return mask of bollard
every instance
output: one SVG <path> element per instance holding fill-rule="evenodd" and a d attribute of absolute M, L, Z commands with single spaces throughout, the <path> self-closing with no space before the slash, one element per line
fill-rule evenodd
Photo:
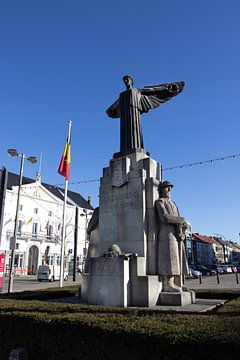
<path fill-rule="evenodd" d="M 220 284 L 220 279 L 218 271 L 217 274 L 217 284 Z"/>
<path fill-rule="evenodd" d="M 199 283 L 201 286 L 202 282 L 202 275 L 200 275 L 199 278 Z"/>
<path fill-rule="evenodd" d="M 238 273 L 239 272 L 234 273 L 236 274 L 236 283 L 239 284 Z"/>

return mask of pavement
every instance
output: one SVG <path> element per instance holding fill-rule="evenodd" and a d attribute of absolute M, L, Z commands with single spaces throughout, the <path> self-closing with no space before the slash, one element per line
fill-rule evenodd
<path fill-rule="evenodd" d="M 227 274 L 219 276 L 219 284 L 217 276 L 202 276 L 201 282 L 200 279 L 186 279 L 184 285 L 191 290 L 199 290 L 204 291 L 206 290 L 235 291 L 240 293 L 240 284 L 238 284 L 240 276 L 240 274 Z M 213 310 L 223 305 L 227 301 L 222 299 L 196 299 L 196 303 L 184 306 L 156 306 L 148 309 L 170 312 L 187 313 L 199 313 L 208 312 Z M 35 276 L 29 276 L 27 277 L 15 279 L 15 291 L 34 290 L 45 287 L 59 287 L 58 282 L 50 283 L 49 282 L 43 283 L 44 282 L 38 283 Z M 66 298 L 50 300 L 52 302 L 58 302 L 74 304 L 86 304 L 78 297 L 69 297 L 71 298 Z M 76 283 L 69 279 L 70 280 L 63 285 L 80 285 L 81 281 L 81 277 L 78 277 Z M 6 285 L 7 279 L 5 281 L 5 293 L 7 289 Z"/>
<path fill-rule="evenodd" d="M 199 313 L 210 312 L 219 307 L 223 305 L 226 301 L 227 300 L 215 299 L 196 299 L 196 301 L 194 304 L 190 304 L 185 306 L 166 306 L 168 305 L 160 306 L 155 306 L 147 308 L 145 307 L 138 307 L 138 309 L 149 310 L 153 310 L 162 312 L 166 312 L 189 313 Z M 81 298 L 77 297 L 68 297 L 70 298 L 52 299 L 48 301 L 51 302 L 58 302 L 72 304 L 78 304 L 87 305 L 87 303 L 82 301 Z M 133 309 L 137 307 L 131 307 L 131 306 L 127 308 Z"/>
<path fill-rule="evenodd" d="M 237 274 L 231 273 L 233 274 L 225 274 L 219 275 L 219 284 L 218 282 L 218 278 L 216 275 L 212 276 L 204 276 L 200 279 L 186 279 L 184 284 L 192 290 L 211 290 L 232 291 L 240 291 L 240 274 L 236 273 Z"/>

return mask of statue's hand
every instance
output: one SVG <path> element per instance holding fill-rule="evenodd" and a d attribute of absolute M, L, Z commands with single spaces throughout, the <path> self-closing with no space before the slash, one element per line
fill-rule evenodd
<path fill-rule="evenodd" d="M 176 83 L 172 83 L 167 85 L 167 90 L 172 93 L 177 93 L 179 89 L 179 87 Z"/>
<path fill-rule="evenodd" d="M 185 233 L 183 229 L 183 227 L 180 223 L 176 228 L 176 237 L 178 242 L 184 241 L 185 237 Z"/>

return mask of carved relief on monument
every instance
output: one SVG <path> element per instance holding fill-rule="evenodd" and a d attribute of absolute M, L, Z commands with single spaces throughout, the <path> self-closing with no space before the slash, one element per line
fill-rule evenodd
<path fill-rule="evenodd" d="M 112 160 L 110 163 L 111 173 L 111 182 L 112 186 L 119 187 L 123 186 L 123 185 L 129 181 L 129 175 L 130 163 L 130 159 L 125 157 L 125 158 L 120 159 L 116 160 Z"/>

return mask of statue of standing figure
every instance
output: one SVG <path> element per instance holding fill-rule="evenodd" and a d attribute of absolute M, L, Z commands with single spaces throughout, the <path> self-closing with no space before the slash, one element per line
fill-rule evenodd
<path fill-rule="evenodd" d="M 106 111 L 108 116 L 112 118 L 120 118 L 120 154 L 125 155 L 133 152 L 139 149 L 144 149 L 141 121 L 141 114 L 146 113 L 151 109 L 156 108 L 173 97 L 177 95 L 182 91 L 185 84 L 183 81 L 179 82 L 148 86 L 141 88 L 133 88 L 133 80 L 131 76 L 125 75 L 123 78 L 126 88 L 126 90 L 119 94 L 119 99 L 114 102 Z"/>
<path fill-rule="evenodd" d="M 187 224 L 184 218 L 180 216 L 177 206 L 171 199 L 171 195 L 170 193 L 173 186 L 169 181 L 164 181 L 158 185 L 159 198 L 155 203 L 159 223 L 158 244 L 158 251 L 157 255 L 158 267 L 158 273 L 162 278 L 163 287 L 162 292 L 182 292 L 182 275 L 187 273 L 187 262 L 185 254 L 184 242 L 185 236 L 185 231 L 187 227 Z"/>

